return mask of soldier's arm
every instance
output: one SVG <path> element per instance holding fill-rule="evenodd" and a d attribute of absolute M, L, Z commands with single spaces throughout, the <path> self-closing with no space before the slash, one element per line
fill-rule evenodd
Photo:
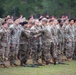
<path fill-rule="evenodd" d="M 41 36 L 41 33 L 37 33 L 39 34 L 35 34 L 33 37 L 37 38 L 37 37 Z"/>
<path fill-rule="evenodd" d="M 65 32 L 65 38 L 68 43 L 70 40 L 69 32 L 69 28 L 66 27 Z"/>
<path fill-rule="evenodd" d="M 39 32 L 42 32 L 40 33 L 45 32 L 47 31 L 45 27 L 44 29 L 40 29 Z"/>
<path fill-rule="evenodd" d="M 28 38 L 30 37 L 30 33 L 25 32 L 27 31 L 22 31 L 21 34 L 21 36 L 25 36 L 23 37 Z"/>
<path fill-rule="evenodd" d="M 1 40 L 4 34 L 4 30 L 2 28 L 0 31 L 0 38 Z"/>
<path fill-rule="evenodd" d="M 0 34 L 3 34 L 4 32 L 4 30 L 2 29 L 0 29 Z"/>

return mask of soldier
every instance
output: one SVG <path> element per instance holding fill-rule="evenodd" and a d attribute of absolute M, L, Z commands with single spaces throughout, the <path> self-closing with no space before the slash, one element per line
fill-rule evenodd
<path fill-rule="evenodd" d="M 13 20 L 10 18 L 9 18 L 5 19 L 5 20 L 8 25 L 8 28 L 12 23 L 13 25 Z"/>
<path fill-rule="evenodd" d="M 66 41 L 66 56 L 68 61 L 71 61 L 73 57 L 74 51 L 74 33 L 75 35 L 74 28 L 74 19 L 69 19 L 69 25 L 65 27 L 67 28 L 65 28 L 66 34 L 66 39 L 65 37 Z"/>
<path fill-rule="evenodd" d="M 73 57 L 76 61 L 76 19 L 74 19 L 74 23 L 75 21 L 74 26 L 75 33 L 74 36 L 75 34 L 74 38 L 75 42 L 74 53 L 74 57 Z"/>
<path fill-rule="evenodd" d="M 18 23 L 20 23 L 20 19 L 16 19 L 14 22 L 14 24 L 10 25 L 9 29 L 10 31 L 9 41 L 10 49 L 10 59 L 9 57 L 10 61 L 10 65 L 12 66 L 13 65 L 17 66 L 16 61 L 18 55 L 19 45 L 20 36 L 21 32 L 21 28 L 22 28 L 20 24 Z"/>
<path fill-rule="evenodd" d="M 63 28 L 65 29 L 69 22 L 68 21 L 70 20 L 66 19 L 64 20 L 63 21 Z"/>
<path fill-rule="evenodd" d="M 51 20 L 53 19 L 49 20 L 49 25 L 51 26 L 53 24 L 53 20 Z"/>
<path fill-rule="evenodd" d="M 58 39 L 57 30 L 56 26 L 58 22 L 57 22 L 56 18 L 53 22 L 53 23 L 50 28 L 50 29 L 52 36 L 51 49 L 50 48 L 51 52 L 51 53 L 53 60 L 53 61 L 55 65 L 57 61 L 57 57 L 58 53 L 57 54 L 58 50 Z"/>
<path fill-rule="evenodd" d="M 44 18 L 42 20 L 42 29 L 39 31 L 43 34 L 41 34 L 42 46 L 42 61 L 45 61 L 46 65 L 50 64 L 51 55 L 50 54 L 50 48 L 51 42 L 52 40 L 51 35 L 48 29 L 47 28 L 47 20 L 48 19 Z"/>
<path fill-rule="evenodd" d="M 31 39 L 33 40 L 32 45 L 32 52 L 33 64 L 36 65 L 41 66 L 41 65 L 38 61 L 40 57 L 41 59 L 41 33 L 37 32 L 41 29 L 41 26 L 39 26 L 39 21 L 37 20 L 35 20 L 35 24 L 34 25 L 30 30 L 31 30 L 31 34 L 32 38 Z"/>
<path fill-rule="evenodd" d="M 18 56 L 20 60 L 20 64 L 21 66 L 25 66 L 28 58 L 29 56 L 29 51 L 28 53 L 29 47 L 29 39 L 30 35 L 28 34 L 31 34 L 27 32 L 27 30 L 28 22 L 23 22 L 22 25 L 24 27 L 22 31 L 21 30 L 20 42 L 19 51 L 19 55 Z"/>
<path fill-rule="evenodd" d="M 41 59 L 42 53 L 42 42 L 41 37 L 41 33 L 39 33 L 35 36 L 37 37 L 36 40 L 37 49 L 36 47 L 37 51 L 37 62 L 39 66 L 41 66 L 43 65 L 39 63 L 38 60 Z M 41 26 L 39 20 L 36 20 L 35 23 L 35 27 L 36 31 L 37 31 L 41 30 Z"/>
<path fill-rule="evenodd" d="M 31 34 L 30 42 L 31 50 L 31 54 L 33 61 L 33 65 L 37 64 L 37 39 L 33 36 L 36 34 L 35 21 L 31 22 L 32 27 L 30 29 L 30 33 L 31 31 L 30 36 Z"/>
<path fill-rule="evenodd" d="M 1 46 L 0 53 L 0 61 L 2 62 L 2 66 L 5 67 L 7 66 L 5 65 L 8 60 L 9 51 L 8 47 L 9 49 L 8 44 L 8 29 L 7 28 L 8 26 L 6 22 L 3 22 L 2 25 L 0 32 L 1 36 L 0 41 L 0 48 Z"/>
<path fill-rule="evenodd" d="M 59 26 L 58 30 L 57 28 L 58 41 L 58 62 L 61 63 L 62 63 L 62 57 L 64 53 L 64 41 L 65 43 L 64 34 L 63 21 L 62 20 L 58 20 Z"/>
<path fill-rule="evenodd" d="M 35 31 L 33 24 L 34 26 L 34 22 L 30 22 L 29 25 L 25 25 L 24 24 L 25 32 L 28 34 L 30 34 L 30 38 L 28 40 L 28 38 L 24 36 L 25 40 L 24 38 L 25 42 L 24 44 L 26 45 L 25 53 L 28 53 L 24 55 L 27 57 L 23 59 L 24 61 L 23 65 L 27 66 L 28 68 L 28 66 L 31 67 L 38 67 L 36 63 L 37 61 L 37 47 L 36 40 L 37 40 L 35 36 L 37 34 L 36 30 Z M 33 64 L 29 65 L 25 65 L 29 54 L 31 55 L 33 60 Z M 21 49 L 19 52 L 23 50 L 21 48 L 23 47 L 19 48 Z M 20 55 L 22 54 L 20 53 L 19 53 Z M 26 58 L 26 62 L 25 60 Z M 29 26 L 29 29 L 28 27 Z M 39 35 L 37 35 L 37 36 L 38 36 Z M 20 45 L 21 45 L 21 44 L 20 43 Z M 24 46 L 24 48 L 25 48 L 25 47 Z M 28 47 L 28 48 L 27 49 L 27 47 Z M 29 51 L 30 51 L 30 52 L 29 53 Z M 22 56 L 22 58 L 23 58 L 23 57 Z"/>

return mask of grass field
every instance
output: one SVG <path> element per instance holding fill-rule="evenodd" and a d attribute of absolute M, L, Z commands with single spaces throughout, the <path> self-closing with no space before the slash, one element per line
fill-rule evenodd
<path fill-rule="evenodd" d="M 20 66 L 16 67 L 2 68 L 0 68 L 0 75 L 76 75 L 76 61 L 71 61 L 73 62 L 65 62 L 70 65 L 54 65 L 52 64 L 47 66 L 43 66 L 38 68 L 24 67 L 18 67 Z"/>

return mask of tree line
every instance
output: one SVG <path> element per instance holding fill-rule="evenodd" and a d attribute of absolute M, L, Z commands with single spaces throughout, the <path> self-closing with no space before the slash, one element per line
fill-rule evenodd
<path fill-rule="evenodd" d="M 76 0 L 0 0 L 0 17 L 5 17 L 6 15 L 19 16 L 21 14 L 24 16 L 29 17 L 31 15 L 35 15 L 33 16 L 37 17 L 41 14 L 45 15 L 48 14 L 51 16 L 52 15 L 59 17 L 62 15 L 68 15 L 70 17 L 76 17 Z"/>

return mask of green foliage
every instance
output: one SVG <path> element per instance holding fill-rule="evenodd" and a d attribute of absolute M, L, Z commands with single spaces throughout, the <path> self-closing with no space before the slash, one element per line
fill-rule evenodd
<path fill-rule="evenodd" d="M 76 16 L 75 12 L 76 14 L 76 9 L 75 11 L 76 7 L 76 0 L 0 0 L 0 17 L 3 17 L 7 15 L 19 16 L 21 14 L 27 17 L 29 17 L 31 15 L 43 14 L 46 15 L 44 14 L 54 15 L 58 17 L 60 17 L 62 15 L 68 15 L 70 17 L 75 17 Z"/>

